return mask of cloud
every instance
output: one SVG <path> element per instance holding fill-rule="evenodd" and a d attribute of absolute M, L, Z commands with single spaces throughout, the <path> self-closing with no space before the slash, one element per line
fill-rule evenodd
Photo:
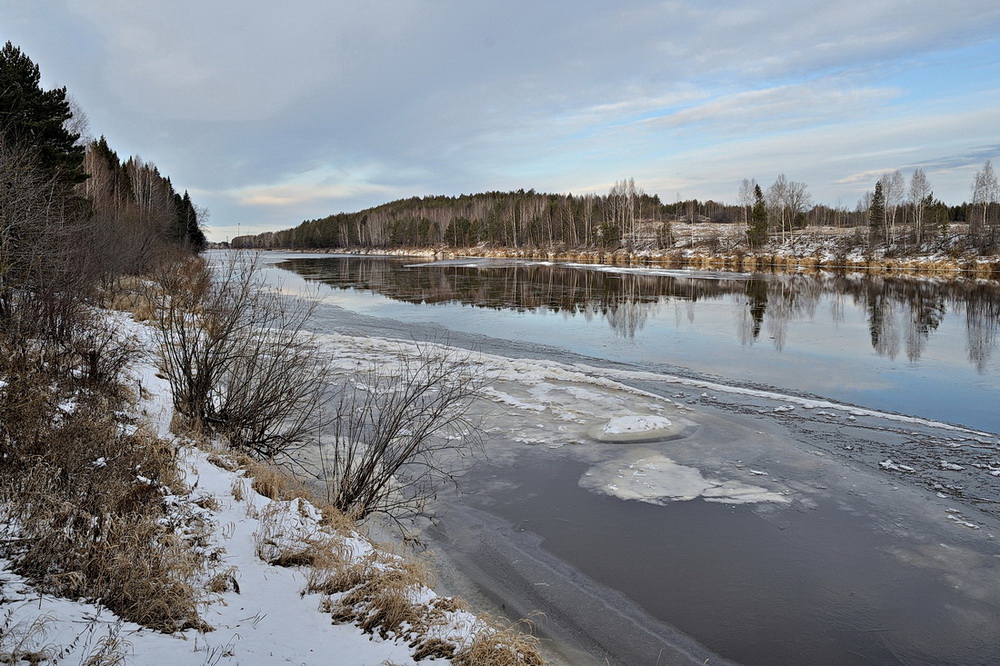
<path fill-rule="evenodd" d="M 765 180 L 781 172 L 813 184 L 816 199 L 831 202 L 864 186 L 862 174 L 924 163 L 941 195 L 965 196 L 962 158 L 999 143 L 998 106 L 1000 7 L 994 0 L 809 3 L 779 0 L 744 3 L 639 0 L 618 5 L 592 0 L 569 3 L 382 0 L 376 3 L 306 0 L 286 4 L 246 0 L 152 2 L 148 0 L 7 0 L 0 5 L 0 25 L 42 66 L 43 76 L 69 88 L 91 118 L 92 129 L 123 154 L 140 153 L 170 176 L 176 187 L 201 193 L 220 228 L 235 220 L 279 228 L 341 210 L 360 209 L 395 197 L 524 187 L 560 191 L 604 191 L 617 179 L 632 176 L 649 192 L 729 199 L 743 176 Z"/>
<path fill-rule="evenodd" d="M 714 126 L 729 134 L 743 134 L 754 131 L 785 131 L 808 125 L 827 123 L 833 121 L 842 122 L 845 118 L 865 115 L 873 109 L 884 105 L 899 96 L 899 91 L 892 88 L 852 88 L 841 81 L 824 79 L 800 84 L 790 84 L 762 89 L 736 92 L 674 112 L 642 121 L 658 126 L 677 128 L 681 127 Z"/>
<path fill-rule="evenodd" d="M 339 183 L 332 183 L 323 185 L 295 184 L 249 187 L 227 192 L 238 204 L 248 206 L 295 206 L 320 200 L 327 202 L 370 194 L 376 194 L 384 196 L 393 194 L 392 188 L 373 184 Z"/>

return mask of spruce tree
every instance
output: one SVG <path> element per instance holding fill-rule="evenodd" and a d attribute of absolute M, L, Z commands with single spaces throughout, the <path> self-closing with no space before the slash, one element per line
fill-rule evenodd
<path fill-rule="evenodd" d="M 875 187 L 874 193 L 869 208 L 869 225 L 871 233 L 871 238 L 874 240 L 882 239 L 885 233 L 886 213 L 885 198 L 881 181 L 877 181 Z"/>
<path fill-rule="evenodd" d="M 748 243 L 753 250 L 760 247 L 766 243 L 768 235 L 768 218 L 767 209 L 763 194 L 759 185 L 756 185 L 754 191 L 754 203 L 751 213 L 749 226 L 747 231 Z"/>

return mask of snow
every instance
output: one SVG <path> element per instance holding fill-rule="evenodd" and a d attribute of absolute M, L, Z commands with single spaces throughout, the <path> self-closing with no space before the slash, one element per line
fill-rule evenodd
<path fill-rule="evenodd" d="M 641 434 L 669 428 L 673 423 L 667 418 L 655 416 L 642 416 L 630 415 L 628 416 L 617 417 L 612 419 L 602 427 L 602 432 L 607 435 L 634 434 L 636 433 Z"/>
<path fill-rule="evenodd" d="M 895 462 L 890 458 L 880 462 L 879 465 L 882 469 L 907 473 L 911 473 L 915 471 L 914 467 L 903 464 L 899 464 Z"/>
<path fill-rule="evenodd" d="M 384 638 L 367 634 L 354 624 L 334 624 L 329 611 L 320 610 L 325 595 L 306 593 L 308 568 L 269 565 L 279 552 L 328 546 L 350 562 L 368 562 L 375 554 L 388 567 L 396 558 L 356 531 L 345 533 L 325 526 L 320 510 L 305 500 L 277 501 L 257 494 L 236 464 L 223 468 L 212 463 L 225 453 L 205 451 L 176 438 L 169 431 L 171 403 L 168 383 L 159 376 L 150 356 L 131 369 L 128 379 L 142 397 L 136 409 L 151 429 L 161 436 L 174 438 L 179 448 L 179 465 L 192 494 L 164 497 L 175 517 L 198 517 L 204 529 L 199 547 L 211 563 L 204 580 L 220 575 L 232 581 L 225 592 L 204 592 L 199 606 L 202 618 L 215 630 L 206 633 L 193 629 L 167 635 L 121 620 L 98 604 L 55 597 L 41 592 L 11 570 L 9 561 L 0 561 L 0 653 L 15 644 L 20 651 L 64 652 L 59 661 L 82 663 L 101 653 L 122 655 L 127 662 L 152 666 L 183 664 L 316 664 L 339 663 L 356 665 L 415 664 L 410 644 L 415 634 Z M 435 611 L 436 620 L 426 630 L 425 637 L 437 637 L 462 646 L 483 624 L 467 611 Z M 113 324 L 150 350 L 152 341 L 150 330 L 119 313 L 110 313 Z M 432 605 L 440 597 L 422 585 L 412 592 L 414 601 Z M 98 457 L 92 464 L 102 466 L 107 462 Z"/>
<path fill-rule="evenodd" d="M 315 507 L 298 514 L 303 520 L 292 521 L 285 506 L 269 509 L 274 502 L 251 491 L 242 503 L 233 498 L 230 490 L 240 473 L 227 471 L 210 464 L 207 453 L 187 447 L 182 465 L 187 469 L 187 481 L 217 499 L 220 509 L 210 512 L 211 548 L 219 554 L 218 569 L 231 570 L 240 590 L 206 596 L 201 615 L 215 630 L 204 634 L 193 629 L 168 636 L 119 619 L 95 604 L 70 601 L 39 593 L 0 561 L 1 613 L 10 614 L 11 633 L 33 633 L 27 644 L 31 649 L 73 645 L 73 662 L 93 653 L 102 639 L 112 636 L 119 640 L 128 662 L 154 666 L 187 663 L 240 664 L 327 664 L 332 654 L 342 664 L 414 664 L 407 643 L 371 637 L 352 625 L 333 625 L 329 615 L 318 611 L 319 595 L 301 595 L 306 576 L 301 569 L 268 565 L 256 555 L 254 544 L 258 536 L 269 529 L 295 538 L 316 515 Z M 347 540 L 360 553 L 372 547 L 358 535 Z M 267 517 L 278 520 L 278 526 L 267 527 Z"/>

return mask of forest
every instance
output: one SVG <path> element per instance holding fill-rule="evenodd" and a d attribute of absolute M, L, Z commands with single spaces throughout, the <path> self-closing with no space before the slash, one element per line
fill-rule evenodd
<path fill-rule="evenodd" d="M 1000 239 L 1000 189 L 990 161 L 977 174 L 972 187 L 973 201 L 951 206 L 935 198 L 926 174 L 917 168 L 908 180 L 899 170 L 884 174 L 852 209 L 815 205 L 806 185 L 780 176 L 766 189 L 750 178 L 740 184 L 737 204 L 690 199 L 667 203 L 635 186 L 633 178 L 615 183 L 605 195 L 551 194 L 532 190 L 402 199 L 354 213 L 341 213 L 303 222 L 292 229 L 233 238 L 231 247 L 309 249 L 332 248 L 502 247 L 507 248 L 589 248 L 630 251 L 667 250 L 684 244 L 687 235 L 680 228 L 709 223 L 730 225 L 731 234 L 747 249 L 779 244 L 802 233 L 833 233 L 853 245 L 867 248 L 882 247 L 903 253 L 959 236 L 964 249 L 986 254 L 994 252 Z"/>
<path fill-rule="evenodd" d="M 207 243 L 201 226 L 206 213 L 197 209 L 186 192 L 180 195 L 154 165 L 134 156 L 122 161 L 103 138 L 89 138 L 86 116 L 63 88 L 43 90 L 38 66 L 9 41 L 0 52 L 0 312 L 7 327 L 34 321 L 56 325 L 70 310 L 87 299 L 94 288 L 124 275 L 142 274 L 169 254 L 199 252 Z"/>

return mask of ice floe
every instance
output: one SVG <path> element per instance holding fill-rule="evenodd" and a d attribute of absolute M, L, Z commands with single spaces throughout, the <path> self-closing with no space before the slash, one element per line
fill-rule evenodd
<path fill-rule="evenodd" d="M 625 500 L 635 500 L 663 506 L 669 502 L 702 499 L 706 501 L 733 504 L 768 502 L 786 503 L 790 501 L 785 494 L 735 480 L 706 478 L 698 468 L 678 464 L 673 460 L 658 453 L 635 459 L 614 460 L 594 465 L 580 480 L 581 487 Z"/>

